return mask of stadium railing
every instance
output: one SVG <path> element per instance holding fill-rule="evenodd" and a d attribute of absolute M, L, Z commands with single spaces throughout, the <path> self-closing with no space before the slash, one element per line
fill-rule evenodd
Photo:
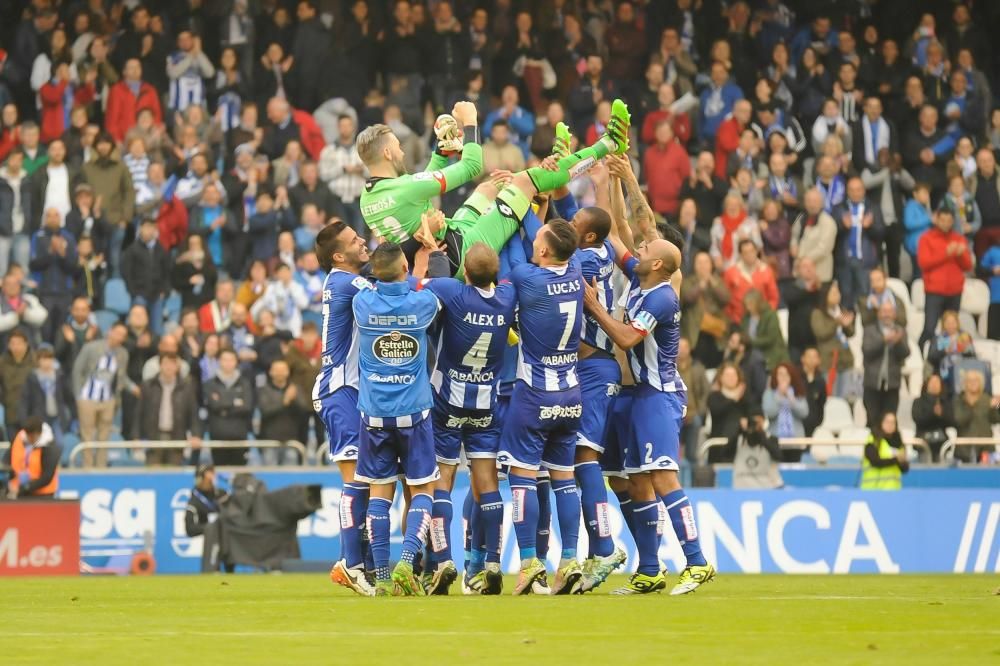
<path fill-rule="evenodd" d="M 778 445 L 784 448 L 823 447 L 863 447 L 868 441 L 864 439 L 812 438 L 781 438 Z M 717 437 L 708 439 L 700 445 L 698 452 L 698 458 L 703 463 L 707 462 L 708 453 L 710 449 L 727 445 L 728 438 Z M 923 439 L 915 438 L 903 438 L 904 445 L 919 450 L 918 454 L 921 460 L 927 462 L 931 461 L 930 448 Z"/>
<path fill-rule="evenodd" d="M 983 447 L 992 446 L 1000 450 L 1000 438 L 994 437 L 979 438 L 969 437 L 960 437 L 948 441 L 942 446 L 941 453 L 942 459 L 951 458 L 958 447 Z"/>
<path fill-rule="evenodd" d="M 87 441 L 81 442 L 74 446 L 69 455 L 70 467 L 77 467 L 76 459 L 86 450 L 112 450 L 184 449 L 191 446 L 187 440 L 153 441 L 131 441 Z M 305 445 L 298 441 L 258 440 L 230 441 L 203 440 L 200 448 L 216 449 L 239 448 L 280 449 L 290 448 L 296 451 L 302 461 L 308 460 L 307 450 Z"/>

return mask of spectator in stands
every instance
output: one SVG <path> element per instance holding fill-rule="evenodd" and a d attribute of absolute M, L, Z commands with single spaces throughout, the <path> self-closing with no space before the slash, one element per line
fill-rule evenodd
<path fill-rule="evenodd" d="M 503 170 L 513 173 L 525 169 L 525 159 L 521 148 L 510 141 L 509 125 L 505 119 L 498 119 L 493 123 L 489 138 L 483 146 L 483 161 L 485 174 L 490 174 L 495 170 Z"/>
<path fill-rule="evenodd" d="M 884 412 L 873 418 L 875 424 L 864 448 L 860 486 L 861 490 L 899 490 L 902 486 L 901 475 L 909 471 L 909 464 L 905 447 L 897 427 L 896 415 L 892 412 Z"/>
<path fill-rule="evenodd" d="M 904 241 L 904 247 L 910 255 L 914 269 L 914 277 L 920 277 L 920 272 L 917 254 L 919 241 L 924 234 L 932 225 L 931 195 L 930 188 L 926 183 L 917 183 L 913 191 L 913 198 L 907 201 L 904 211 L 903 222 L 906 231 Z"/>
<path fill-rule="evenodd" d="M 789 170 L 788 158 L 782 153 L 772 152 L 768 158 L 768 171 L 767 184 L 764 191 L 765 195 L 781 204 L 788 214 L 789 219 L 798 215 L 801 209 L 805 192 L 801 180 L 793 175 Z"/>
<path fill-rule="evenodd" d="M 862 347 L 864 362 L 864 405 L 869 416 L 868 427 L 874 428 L 879 414 L 894 413 L 898 410 L 902 367 L 910 352 L 905 328 L 898 323 L 896 307 L 893 301 L 885 300 L 878 305 L 876 321 L 864 324 Z"/>
<path fill-rule="evenodd" d="M 122 256 L 122 275 L 132 299 L 133 306 L 140 305 L 147 311 L 152 331 L 158 335 L 162 333 L 163 323 L 163 303 L 171 288 L 171 276 L 172 266 L 169 256 L 157 240 L 157 224 L 151 217 L 142 220 L 137 238 L 125 251 Z"/>
<path fill-rule="evenodd" d="M 966 272 L 972 269 L 972 260 L 967 241 L 962 235 L 953 231 L 954 216 L 949 209 L 939 209 L 934 216 L 934 226 L 919 239 L 917 255 L 918 263 L 924 276 L 925 302 L 925 326 L 918 343 L 921 348 L 933 335 L 937 321 L 946 310 L 959 310 Z"/>
<path fill-rule="evenodd" d="M 311 204 L 318 210 L 320 217 L 324 220 L 332 216 L 344 216 L 343 207 L 339 199 L 331 190 L 327 183 L 320 180 L 319 175 L 319 165 L 314 161 L 306 160 L 299 169 L 299 182 L 287 191 L 293 212 L 297 219 L 301 219 L 304 207 Z M 326 146 L 325 151 L 331 146 Z"/>
<path fill-rule="evenodd" d="M 716 61 L 710 65 L 710 81 L 708 86 L 701 92 L 698 128 L 699 139 L 704 147 L 709 148 L 715 148 L 715 139 L 722 123 L 734 109 L 738 101 L 743 98 L 743 93 L 739 86 L 731 80 L 728 71 L 722 62 Z M 716 175 L 720 175 L 718 170 L 725 167 L 725 161 L 720 162 L 717 155 L 716 160 Z M 749 101 L 745 106 L 746 113 L 744 125 L 749 122 Z"/>
<path fill-rule="evenodd" d="M 74 205 L 66 217 L 63 227 L 77 243 L 86 238 L 91 239 L 94 250 L 103 256 L 106 251 L 110 230 L 102 212 L 101 207 L 94 197 L 93 188 L 85 183 L 78 183 L 74 189 Z"/>
<path fill-rule="evenodd" d="M 296 14 L 298 20 L 292 53 L 294 65 L 290 75 L 293 81 L 293 97 L 298 107 L 312 112 L 323 101 L 326 90 L 324 84 L 324 73 L 329 71 L 331 52 L 330 48 L 331 38 L 329 31 L 319 17 L 315 4 L 310 0 L 301 0 L 297 3 Z"/>
<path fill-rule="evenodd" d="M 728 441 L 740 431 L 740 420 L 745 417 L 748 405 L 754 402 L 747 397 L 747 388 L 741 371 L 737 365 L 724 362 L 718 369 L 712 388 L 707 399 L 708 410 L 711 416 L 712 425 L 709 438 L 724 438 Z M 708 463 L 714 463 L 731 461 L 732 453 L 716 447 L 709 450 Z"/>
<path fill-rule="evenodd" d="M 797 363 L 803 350 L 816 344 L 810 325 L 810 319 L 822 286 L 818 278 L 814 262 L 809 257 L 803 257 L 796 262 L 794 278 L 782 287 L 782 299 L 788 310 L 788 337 L 789 355 L 792 361 Z"/>
<path fill-rule="evenodd" d="M 1000 422 L 1000 403 L 985 390 L 985 382 L 983 374 L 976 370 L 968 370 L 963 373 L 962 382 L 962 392 L 953 400 L 953 417 L 959 438 L 993 438 L 992 426 Z M 955 453 L 955 457 L 967 463 L 979 459 L 982 452 L 994 450 L 994 446 L 982 446 L 973 448 L 957 447 Z"/>
<path fill-rule="evenodd" d="M 752 159 L 760 147 L 752 130 L 745 146 L 742 140 L 743 134 L 749 129 L 752 111 L 750 101 L 743 99 L 738 99 L 733 105 L 732 112 L 719 123 L 715 139 L 715 175 L 723 179 L 730 175 L 731 157 L 736 154 L 738 150 L 742 149 L 743 153 L 741 157 Z"/>
<path fill-rule="evenodd" d="M 199 308 L 209 302 L 215 290 L 215 286 L 218 276 L 214 263 L 205 255 L 203 237 L 196 235 L 190 235 L 185 241 L 170 273 L 170 278 L 173 288 L 179 293 L 181 298 L 182 308 Z"/>
<path fill-rule="evenodd" d="M 249 309 L 241 303 L 235 302 L 232 307 L 229 325 L 222 334 L 222 339 L 225 344 L 236 352 L 241 364 L 241 370 L 245 371 L 252 377 L 253 364 L 257 361 L 257 353 L 255 347 L 256 341 L 253 324 L 249 317 Z"/>
<path fill-rule="evenodd" d="M 765 358 L 760 352 L 752 347 L 750 340 L 746 334 L 738 330 L 734 330 L 728 337 L 723 356 L 723 362 L 736 364 L 741 370 L 747 386 L 747 397 L 752 401 L 759 401 L 766 387 L 768 377 Z"/>
<path fill-rule="evenodd" d="M 82 177 L 93 188 L 95 195 L 101 202 L 101 208 L 112 227 L 109 249 L 109 261 L 114 272 L 119 270 L 122 245 L 125 235 L 125 228 L 133 221 L 134 213 L 135 193 L 127 167 L 113 154 L 114 142 L 110 135 L 103 133 L 97 137 L 95 145 L 96 158 L 83 166 Z"/>
<path fill-rule="evenodd" d="M 105 114 L 105 128 L 115 141 L 120 143 L 124 142 L 127 132 L 135 125 L 141 111 L 148 110 L 152 115 L 153 125 L 160 125 L 163 121 L 159 96 L 155 88 L 149 83 L 142 80 L 143 69 L 139 59 L 132 58 L 126 61 L 122 72 L 123 78 L 112 86 L 108 94 L 107 107 Z"/>
<path fill-rule="evenodd" d="M 966 190 L 964 177 L 960 174 L 954 174 L 949 179 L 948 189 L 941 202 L 941 207 L 949 209 L 953 213 L 956 231 L 966 237 L 971 246 L 982 224 L 981 216 L 978 205 L 972 195 Z"/>
<path fill-rule="evenodd" d="M 716 217 L 720 215 L 723 210 L 723 203 L 728 191 L 728 186 L 725 180 L 715 175 L 715 162 L 713 154 L 708 151 L 702 151 L 697 158 L 695 167 L 681 191 L 680 196 L 681 200 L 690 198 L 696 202 L 698 227 L 706 231 L 710 230 Z"/>
<path fill-rule="evenodd" d="M 747 211 L 739 194 L 731 191 L 725 198 L 722 214 L 713 221 L 711 232 L 712 245 L 711 253 L 716 269 L 724 272 L 739 261 L 740 248 L 744 240 L 750 240 L 757 251 L 762 245 L 759 227 L 755 218 Z"/>
<path fill-rule="evenodd" d="M 501 106 L 488 114 L 483 125 L 483 132 L 492 136 L 492 128 L 497 121 L 502 120 L 506 122 L 509 129 L 510 141 L 521 150 L 522 156 L 526 159 L 530 153 L 530 141 L 535 128 L 535 119 L 532 113 L 519 105 L 519 95 L 516 87 L 512 85 L 504 86 L 501 96 Z M 554 127 L 550 127 L 549 132 L 554 131 Z"/>
<path fill-rule="evenodd" d="M 883 303 L 888 302 L 893 304 L 895 309 L 895 321 L 898 326 L 905 328 L 907 315 L 904 303 L 897 299 L 896 295 L 887 285 L 887 279 L 884 270 L 878 265 L 869 272 L 869 282 L 870 288 L 867 294 L 859 297 L 857 305 L 856 312 L 860 318 L 862 327 L 877 322 L 879 309 Z"/>
<path fill-rule="evenodd" d="M 296 221 L 289 204 L 286 189 L 280 186 L 274 197 L 269 190 L 259 190 L 256 195 L 255 212 L 249 217 L 245 232 L 249 235 L 251 260 L 266 260 L 273 255 L 279 233 L 292 230 Z"/>
<path fill-rule="evenodd" d="M 154 357 L 157 353 L 159 342 L 158 336 L 151 326 L 148 310 L 142 305 L 135 304 L 131 307 L 126 321 L 128 332 L 126 339 L 123 345 L 128 354 L 127 377 L 136 385 L 141 385 L 143 379 L 142 375 L 143 369 L 148 360 Z M 138 405 L 137 397 L 125 392 L 121 397 L 122 432 L 126 435 L 133 433 L 133 426 Z"/>
<path fill-rule="evenodd" d="M 915 398 L 912 407 L 912 416 L 916 429 L 915 436 L 927 442 L 931 452 L 933 462 L 940 462 L 940 450 L 948 438 L 946 429 L 954 426 L 952 402 L 945 392 L 943 382 L 940 376 L 932 373 L 924 382 L 921 394 Z"/>
<path fill-rule="evenodd" d="M 251 418 L 256 405 L 253 385 L 251 379 L 241 374 L 236 353 L 230 349 L 222 349 L 218 354 L 218 370 L 203 385 L 203 405 L 208 414 L 207 431 L 211 439 L 217 441 L 245 441 L 252 430 Z M 247 448 L 216 448 L 211 451 L 213 462 L 222 465 L 245 465 L 247 460 Z"/>
<path fill-rule="evenodd" d="M 598 104 L 604 100 L 613 100 L 618 92 L 615 82 L 604 73 L 604 62 L 602 56 L 597 53 L 588 53 L 586 60 L 586 69 L 576 87 L 569 93 L 568 104 L 574 131 L 578 136 L 583 136 L 587 125 L 594 116 Z"/>
<path fill-rule="evenodd" d="M 530 140 L 530 153 L 537 157 L 543 157 L 551 154 L 554 141 L 554 128 L 560 122 L 566 122 L 565 109 L 562 103 L 558 101 L 551 101 L 547 108 L 545 122 L 538 122 Z"/>
<path fill-rule="evenodd" d="M 844 203 L 833 211 L 833 218 L 841 223 L 838 237 L 836 261 L 840 267 L 838 271 L 838 281 L 843 292 L 843 302 L 852 307 L 857 299 L 869 291 L 868 273 L 879 261 L 884 228 L 880 209 L 866 198 L 864 184 L 860 178 L 854 177 L 847 182 L 847 195 Z"/>
<path fill-rule="evenodd" d="M 681 283 L 681 296 L 683 315 L 681 320 L 682 336 L 688 340 L 693 348 L 693 355 L 709 367 L 717 366 L 722 356 L 722 350 L 728 325 L 724 309 L 730 301 L 730 293 L 723 280 L 714 269 L 711 258 L 707 252 L 699 252 L 695 257 L 693 264 L 693 274 Z"/>
<path fill-rule="evenodd" d="M 821 359 L 821 369 L 824 374 L 836 378 L 831 382 L 828 378 L 828 383 L 833 386 L 832 394 L 843 398 L 854 387 L 848 385 L 850 375 L 854 367 L 854 357 L 847 340 L 855 334 L 855 312 L 842 307 L 841 293 L 837 281 L 832 281 L 821 293 L 810 319 L 810 324 Z"/>
<path fill-rule="evenodd" d="M 46 211 L 53 208 L 58 211 L 60 226 L 65 216 L 72 208 L 73 191 L 81 175 L 65 163 L 66 152 L 64 143 L 60 140 L 55 140 L 48 146 L 47 161 L 36 170 L 31 178 L 31 186 L 32 194 L 30 208 L 32 216 L 27 229 L 29 235 L 37 231 L 41 225 Z"/>
<path fill-rule="evenodd" d="M 768 386 L 762 397 L 763 414 L 769 419 L 769 434 L 776 438 L 800 438 L 805 436 L 804 422 L 808 417 L 810 412 L 806 387 L 796 368 L 789 363 L 783 362 L 773 368 Z M 793 453 L 791 462 L 796 462 L 801 456 L 801 450 L 789 450 L 788 453 Z"/>
<path fill-rule="evenodd" d="M 25 121 L 20 126 L 18 132 L 20 143 L 19 147 L 24 155 L 24 168 L 29 177 L 48 163 L 49 158 L 47 149 L 40 144 L 40 131 L 38 125 L 31 121 Z"/>
<path fill-rule="evenodd" d="M 74 279 L 78 276 L 79 268 L 76 253 L 76 244 L 71 234 L 62 228 L 62 217 L 56 207 L 45 210 L 43 227 L 33 236 L 31 258 L 29 265 L 33 278 L 37 285 L 36 289 L 39 300 L 50 314 L 42 330 L 42 337 L 47 341 L 54 340 L 61 322 L 66 318 L 72 298 Z"/>
<path fill-rule="evenodd" d="M 267 381 L 258 389 L 257 402 L 261 416 L 260 427 L 257 437 L 262 440 L 274 440 L 282 442 L 296 440 L 299 436 L 300 422 L 304 420 L 311 407 L 308 394 L 300 394 L 297 386 L 290 381 L 290 368 L 284 359 L 279 359 L 272 362 L 268 371 Z M 295 464 L 295 456 L 293 450 L 265 449 L 261 452 L 265 465 L 275 465 L 284 463 Z"/>
<path fill-rule="evenodd" d="M 646 150 L 643 159 L 643 172 L 646 177 L 650 201 L 654 211 L 665 217 L 675 218 L 680 204 L 679 197 L 681 190 L 691 173 L 690 158 L 682 145 L 676 140 L 670 120 L 664 118 L 655 128 L 655 143 Z"/>
<path fill-rule="evenodd" d="M 642 122 L 641 139 L 644 144 L 648 146 L 658 143 L 656 132 L 660 123 L 666 121 L 669 125 L 675 138 L 682 146 L 686 146 L 691 138 L 692 132 L 691 121 L 687 113 L 673 108 L 677 99 L 674 85 L 664 82 L 659 85 L 656 94 L 656 108 L 647 113 Z"/>
<path fill-rule="evenodd" d="M 251 315 L 256 319 L 260 312 L 265 310 L 269 311 L 275 315 L 275 327 L 280 331 L 289 331 L 295 338 L 300 335 L 302 323 L 302 311 L 309 305 L 309 299 L 301 284 L 296 283 L 293 279 L 293 270 L 286 264 L 280 264 L 275 270 L 273 278 L 262 296 L 254 304 L 251 309 Z"/>
<path fill-rule="evenodd" d="M 781 363 L 788 363 L 788 348 L 782 333 L 777 315 L 761 293 L 755 289 L 751 289 L 744 295 L 745 312 L 741 324 L 741 329 L 754 349 L 760 352 L 768 369 L 774 369 Z"/>
<path fill-rule="evenodd" d="M 944 165 L 955 146 L 955 140 L 938 127 L 938 112 L 934 105 L 926 104 L 919 111 L 918 122 L 904 137 L 902 152 L 905 167 L 917 181 L 924 182 L 930 186 L 933 200 L 941 196 L 946 188 Z"/>
<path fill-rule="evenodd" d="M 699 227 L 697 206 L 694 199 L 681 199 L 675 225 L 684 237 L 684 253 L 681 266 L 684 275 L 692 274 L 693 257 L 702 252 L 708 253 L 711 248 L 711 236 L 710 227 Z"/>
<path fill-rule="evenodd" d="M 801 377 L 806 390 L 806 395 L 809 406 L 809 414 L 803 421 L 804 433 L 806 437 L 812 437 L 814 432 L 823 419 L 827 393 L 826 387 L 828 378 L 822 373 L 820 366 L 821 360 L 817 347 L 811 346 L 804 349 L 800 361 Z"/>
<path fill-rule="evenodd" d="M 316 323 L 308 320 L 303 323 L 301 335 L 288 346 L 284 358 L 290 369 L 290 381 L 296 385 L 301 395 L 311 396 L 315 381 L 321 367 L 323 343 Z M 325 428 L 317 413 L 309 409 L 306 418 L 300 420 L 300 430 L 297 439 L 301 442 L 308 442 L 310 421 L 313 423 L 317 442 L 322 443 L 325 438 Z"/>
<path fill-rule="evenodd" d="M 234 284 L 229 278 L 218 280 L 215 290 L 215 298 L 200 308 L 198 312 L 199 316 L 199 328 L 202 333 L 218 333 L 223 331 L 228 327 L 230 322 L 231 306 L 234 299 Z"/>
<path fill-rule="evenodd" d="M 34 223 L 31 212 L 32 196 L 32 182 L 23 168 L 24 154 L 18 149 L 14 149 L 10 154 L 5 165 L 0 166 L 0 270 L 0 274 L 5 274 L 11 261 L 23 267 L 27 265 L 30 258 L 30 229 Z"/>
<path fill-rule="evenodd" d="M 81 440 L 108 442 L 119 398 L 124 390 L 139 398 L 140 389 L 127 375 L 129 355 L 124 345 L 128 332 L 126 325 L 120 322 L 111 326 L 105 339 L 96 339 L 84 345 L 77 357 L 72 370 L 73 391 L 76 398 Z M 84 453 L 84 466 L 107 466 L 107 450 L 91 450 Z"/>
<path fill-rule="evenodd" d="M 981 276 L 988 281 L 990 292 L 990 303 L 987 314 L 987 338 L 994 340 L 1000 339 L 1000 241 L 984 252 L 979 265 Z"/>
<path fill-rule="evenodd" d="M 763 205 L 758 224 L 760 230 L 764 260 L 771 267 L 780 288 L 792 278 L 792 265 L 790 253 L 791 226 L 780 203 L 772 199 L 768 199 Z"/>
<path fill-rule="evenodd" d="M 806 192 L 804 199 L 805 210 L 799 215 L 792 227 L 790 246 L 790 255 L 798 260 L 809 259 L 815 268 L 818 281 L 824 284 L 830 282 L 834 275 L 834 253 L 838 232 L 838 227 L 832 216 L 824 209 L 823 195 L 819 189 L 813 188 Z"/>
<path fill-rule="evenodd" d="M 160 354 L 158 374 L 153 378 L 143 382 L 137 414 L 135 438 L 146 441 L 185 441 L 195 449 L 200 448 L 202 428 L 198 413 L 197 395 L 191 380 L 180 376 L 180 358 L 175 354 Z M 183 464 L 183 448 L 151 448 L 146 450 L 146 465 L 177 465 Z"/>
<path fill-rule="evenodd" d="M 356 122 L 351 116 L 343 115 L 338 120 L 338 140 L 324 148 L 319 158 L 319 176 L 341 202 L 341 212 L 346 215 L 345 220 L 359 233 L 366 229 L 360 210 L 360 198 L 365 182 L 366 169 L 358 154 L 356 146 Z"/>
<path fill-rule="evenodd" d="M 181 29 L 177 36 L 177 50 L 170 54 L 167 60 L 166 70 L 170 81 L 168 108 L 173 111 L 183 111 L 192 105 L 204 105 L 207 101 L 207 89 L 206 80 L 214 76 L 215 68 L 203 51 L 201 37 L 194 35 L 190 29 Z"/>
<path fill-rule="evenodd" d="M 39 418 L 51 428 L 55 441 L 61 441 L 63 433 L 67 432 L 71 424 L 74 402 L 67 378 L 56 360 L 53 347 L 47 343 L 42 343 L 35 353 L 36 366 L 28 375 L 22 388 L 21 393 L 17 422 L 22 424 L 32 417 Z"/>
<path fill-rule="evenodd" d="M 72 369 L 77 355 L 85 344 L 101 336 L 88 299 L 79 296 L 74 298 L 70 306 L 69 315 L 60 326 L 58 335 L 55 340 L 55 355 L 62 368 Z"/>
<path fill-rule="evenodd" d="M 239 232 L 239 227 L 231 211 L 223 205 L 221 192 L 216 184 L 210 182 L 205 187 L 199 203 L 191 212 L 190 233 L 202 236 L 206 252 L 216 267 L 221 267 L 229 271 L 237 267 L 242 260 L 230 242 Z"/>
<path fill-rule="evenodd" d="M 205 339 L 200 329 L 200 320 L 198 311 L 191 308 L 186 308 L 181 312 L 179 329 L 177 333 L 179 339 L 180 351 L 182 358 L 194 367 L 197 366 L 202 353 L 202 347 Z M 196 384 L 201 384 L 199 373 L 195 372 Z"/>
<path fill-rule="evenodd" d="M 777 464 L 782 460 L 782 450 L 776 437 L 765 430 L 764 416 L 767 409 L 755 404 L 749 406 L 746 418 L 742 419 L 740 430 L 730 438 L 726 448 L 733 454 L 733 487 L 740 489 L 777 489 L 783 487 L 783 481 Z M 772 432 L 774 421 L 772 418 Z"/>
<path fill-rule="evenodd" d="M 0 357 L 0 391 L 3 397 L 4 414 L 7 437 L 13 436 L 20 428 L 19 409 L 22 398 L 22 392 L 28 378 L 35 368 L 35 358 L 28 336 L 23 330 L 18 328 L 7 337 L 6 350 Z"/>
<path fill-rule="evenodd" d="M 156 354 L 148 359 L 142 367 L 141 378 L 143 382 L 153 379 L 157 376 L 160 370 L 160 359 L 167 355 L 179 355 L 181 349 L 179 338 L 181 332 L 179 328 L 160 337 L 157 347 Z M 186 360 L 178 356 L 179 370 L 179 377 L 184 378 L 189 377 L 191 366 Z"/>
<path fill-rule="evenodd" d="M 268 124 L 264 129 L 262 138 L 257 149 L 270 159 L 275 159 L 281 156 L 288 142 L 302 140 L 299 126 L 293 117 L 292 110 L 287 100 L 275 96 L 267 102 L 266 109 Z"/>
<path fill-rule="evenodd" d="M 707 414 L 707 400 L 710 388 L 704 365 L 697 359 L 692 357 L 690 344 L 688 339 L 681 337 L 678 343 L 677 368 L 687 389 L 687 410 L 685 414 L 680 436 L 685 459 L 691 462 L 697 461 L 700 432 Z"/>
<path fill-rule="evenodd" d="M 744 308 L 743 298 L 749 290 L 754 289 L 759 291 L 772 308 L 777 308 L 779 301 L 779 295 L 773 271 L 759 257 L 758 244 L 749 239 L 742 239 L 738 243 L 739 260 L 723 272 L 723 280 L 730 293 L 731 299 L 725 309 L 731 321 L 738 324 L 742 319 Z"/>
<path fill-rule="evenodd" d="M 927 352 L 927 360 L 936 374 L 940 375 L 945 385 L 945 392 L 950 396 L 955 389 L 956 368 L 963 358 L 975 358 L 975 351 L 971 334 L 960 329 L 960 321 L 956 310 L 945 310 L 940 319 L 941 331 L 932 338 Z"/>
<path fill-rule="evenodd" d="M 992 246 L 1000 244 L 1000 172 L 996 167 L 996 157 L 993 150 L 988 147 L 982 147 L 976 154 L 977 171 L 970 184 L 970 190 L 973 194 L 982 217 L 982 226 L 976 237 L 975 249 L 977 256 L 981 257 L 986 250 Z M 995 109 L 992 116 L 1000 118 L 1000 113 Z M 999 152 L 1000 148 L 993 148 Z"/>

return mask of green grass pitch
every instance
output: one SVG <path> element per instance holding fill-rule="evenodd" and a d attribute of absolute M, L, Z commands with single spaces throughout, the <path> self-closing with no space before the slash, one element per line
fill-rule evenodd
<path fill-rule="evenodd" d="M 691 596 L 612 597 L 603 588 L 593 595 L 562 597 L 461 597 L 457 583 L 451 597 L 362 599 L 330 583 L 325 575 L 216 575 L 212 576 L 86 577 L 75 579 L 0 579 L 0 637 L 6 664 L 467 664 L 634 664 L 769 664 L 1000 664 L 1000 579 L 996 576 L 763 576 L 723 575 Z M 625 578 L 617 575 L 605 585 L 608 589 Z"/>

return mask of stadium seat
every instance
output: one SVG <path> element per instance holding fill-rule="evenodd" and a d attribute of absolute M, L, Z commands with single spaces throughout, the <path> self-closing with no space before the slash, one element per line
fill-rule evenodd
<path fill-rule="evenodd" d="M 914 352 L 922 358 L 923 353 L 918 344 L 918 342 L 922 334 L 925 318 L 923 311 L 919 311 L 914 308 L 907 312 L 907 321 L 906 326 L 908 339 L 911 347 L 911 353 Z"/>
<path fill-rule="evenodd" d="M 867 411 L 862 401 L 856 401 L 853 406 L 853 424 L 858 427 L 863 427 L 867 425 Z"/>
<path fill-rule="evenodd" d="M 818 463 L 826 463 L 829 459 L 834 449 L 833 447 L 825 446 L 810 447 L 808 454 Z M 812 437 L 815 439 L 834 439 L 834 434 L 820 425 L 813 433 Z"/>
<path fill-rule="evenodd" d="M 120 320 L 120 316 L 118 313 L 107 310 L 98 310 L 95 314 L 98 327 L 102 335 L 106 334 L 113 324 Z"/>
<path fill-rule="evenodd" d="M 981 337 L 978 326 L 974 317 L 971 313 L 963 309 L 959 311 L 959 324 L 962 331 L 969 333 L 974 340 L 980 339 Z"/>
<path fill-rule="evenodd" d="M 961 310 L 975 317 L 978 322 L 976 329 L 970 329 L 970 333 L 974 330 L 978 332 L 980 337 L 985 338 L 987 329 L 986 322 L 986 316 L 990 303 L 990 290 L 988 284 L 980 279 L 969 278 L 966 279 L 961 301 Z"/>
<path fill-rule="evenodd" d="M 925 295 L 923 279 L 919 278 L 914 280 L 911 286 L 911 301 L 915 309 L 919 310 L 923 313 L 925 302 Z"/>
<path fill-rule="evenodd" d="M 909 318 L 910 314 L 915 309 L 911 300 L 909 291 L 905 283 L 901 279 L 888 277 L 886 280 L 886 286 L 890 289 L 897 299 L 901 301 L 905 307 L 907 318 Z"/>
<path fill-rule="evenodd" d="M 820 426 L 833 435 L 839 435 L 842 430 L 853 426 L 853 416 L 850 404 L 844 399 L 836 396 L 832 396 L 827 398 L 824 409 L 823 419 Z"/>
<path fill-rule="evenodd" d="M 175 291 L 171 291 L 169 295 L 164 301 L 163 312 L 164 320 L 169 321 L 179 321 L 182 308 L 182 302 L 180 294 Z"/>
<path fill-rule="evenodd" d="M 844 462 L 860 461 L 864 454 L 864 445 L 853 445 L 838 445 L 838 458 L 842 458 Z M 862 427 L 852 426 L 841 431 L 839 438 L 846 440 L 866 440 L 870 433 L 867 427 Z"/>
<path fill-rule="evenodd" d="M 120 278 L 110 278 L 105 285 L 104 294 L 104 303 L 105 309 L 109 310 L 119 315 L 127 315 L 131 306 L 131 297 L 127 289 L 124 281 Z"/>
<path fill-rule="evenodd" d="M 897 417 L 897 425 L 901 432 L 904 428 L 915 429 L 916 426 L 912 416 L 913 398 L 909 397 L 901 397 L 899 403 L 896 413 Z"/>
<path fill-rule="evenodd" d="M 787 308 L 779 308 L 776 312 L 778 318 L 780 331 L 782 335 L 782 339 L 787 343 L 788 339 L 788 326 L 789 312 Z"/>

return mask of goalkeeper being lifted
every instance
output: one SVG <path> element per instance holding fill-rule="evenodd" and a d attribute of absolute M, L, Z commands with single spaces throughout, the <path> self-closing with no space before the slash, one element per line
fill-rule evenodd
<path fill-rule="evenodd" d="M 439 144 L 425 171 L 415 174 L 405 174 L 404 155 L 398 139 L 387 125 L 378 124 L 365 129 L 357 138 L 358 154 L 371 173 L 360 201 L 365 222 L 374 234 L 388 241 L 404 244 L 421 231 L 421 215 L 432 208 L 431 199 L 477 178 L 482 170 L 482 149 L 478 142 L 478 119 L 475 105 L 470 102 L 457 102 L 451 116 L 441 115 L 434 125 Z M 612 106 L 612 116 L 604 135 L 595 143 L 574 153 L 569 153 L 570 135 L 568 128 L 560 122 L 556 128 L 555 155 L 557 159 L 555 169 L 536 167 L 516 173 L 491 201 L 489 184 L 477 189 L 442 227 L 429 230 L 439 241 L 444 241 L 454 275 L 462 279 L 465 250 L 481 241 L 498 253 L 516 232 L 529 209 L 532 198 L 538 193 L 559 189 L 609 153 L 622 154 L 627 151 L 630 119 L 627 107 L 621 100 L 615 100 Z M 448 156 L 461 152 L 461 161 L 448 165 Z"/>

